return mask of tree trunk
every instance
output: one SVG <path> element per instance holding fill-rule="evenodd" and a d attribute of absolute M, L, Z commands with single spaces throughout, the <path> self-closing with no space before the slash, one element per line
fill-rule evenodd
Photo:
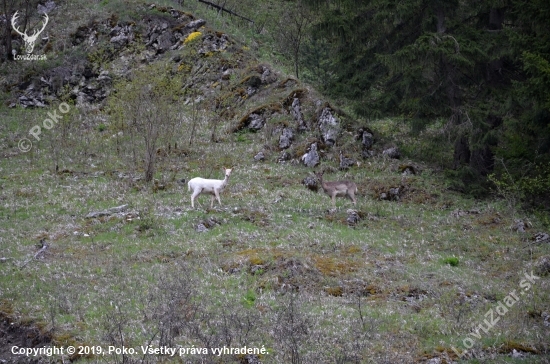
<path fill-rule="evenodd" d="M 460 166 L 470 163 L 470 159 L 471 155 L 470 150 L 468 138 L 466 135 L 463 135 L 457 139 L 454 146 L 453 166 L 455 170 L 461 167 Z"/>
<path fill-rule="evenodd" d="M 12 52 L 12 45 L 11 30 L 11 26 L 9 21 L 7 21 L 6 24 L 6 30 L 5 28 L 6 35 L 4 38 L 4 47 L 6 52 L 5 59 L 8 60 L 14 60 L 14 58 Z"/>
<path fill-rule="evenodd" d="M 6 53 L 5 58 L 7 60 L 14 60 L 12 52 L 11 21 L 12 11 L 11 7 L 8 7 L 8 0 L 3 0 L 3 11 L 6 17 L 5 37 L 4 37 L 4 48 Z"/>
<path fill-rule="evenodd" d="M 148 150 L 147 152 L 146 165 L 145 178 L 145 182 L 148 183 L 152 181 L 153 180 L 155 163 L 155 156 L 156 158 L 155 150 Z"/>
<path fill-rule="evenodd" d="M 481 136 L 485 138 L 479 147 L 472 150 L 471 153 L 470 166 L 483 176 L 486 176 L 494 170 L 494 154 L 492 148 L 497 145 L 497 141 L 485 136 L 501 126 L 503 122 L 502 118 L 495 115 L 488 115 L 486 125 L 490 128 L 487 130 L 480 131 Z"/>
<path fill-rule="evenodd" d="M 468 162 L 471 168 L 484 177 L 488 175 L 494 169 L 494 154 L 492 148 L 497 144 L 486 137 L 487 135 L 502 125 L 502 118 L 495 115 L 488 115 L 486 123 L 478 126 L 474 131 L 474 135 L 480 142 L 473 145 L 470 150 L 470 159 Z M 493 84 L 496 88 L 503 78 L 501 71 L 503 66 L 502 59 L 493 59 L 486 66 L 486 72 L 485 76 L 487 84 Z M 503 29 L 505 10 L 501 9 L 491 8 L 489 14 L 489 19 L 488 30 L 499 30 Z"/>

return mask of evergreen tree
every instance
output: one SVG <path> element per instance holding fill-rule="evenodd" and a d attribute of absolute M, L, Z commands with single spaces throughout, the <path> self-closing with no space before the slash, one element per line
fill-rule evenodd
<path fill-rule="evenodd" d="M 549 83 L 550 79 L 549 52 L 549 5 L 546 1 L 496 0 L 487 2 L 448 0 L 412 0 L 396 2 L 385 0 L 353 1 L 309 0 L 308 4 L 320 14 L 320 20 L 315 27 L 316 36 L 324 38 L 323 46 L 330 47 L 331 62 L 325 62 L 326 73 L 333 75 L 325 85 L 331 95 L 354 100 L 357 113 L 370 116 L 391 115 L 401 116 L 419 128 L 439 118 L 446 118 L 454 136 L 454 169 L 471 186 L 473 180 L 483 180 L 494 168 L 495 152 L 499 158 L 510 157 L 511 149 L 517 152 L 516 169 L 527 156 L 541 160 L 548 156 L 549 138 Z M 519 140 L 513 137 L 521 129 L 524 136 Z M 526 152 L 536 140 L 537 149 Z M 318 66 L 313 63 L 306 66 L 312 69 Z"/>

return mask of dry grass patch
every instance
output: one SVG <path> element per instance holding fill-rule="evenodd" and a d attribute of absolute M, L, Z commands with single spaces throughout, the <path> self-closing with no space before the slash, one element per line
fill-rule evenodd
<path fill-rule="evenodd" d="M 234 253 L 228 260 L 228 261 L 222 264 L 222 269 L 226 272 L 232 273 L 240 270 L 244 267 L 263 266 L 274 262 L 274 261 L 287 255 L 288 253 L 280 249 L 258 248 L 248 249 Z"/>
<path fill-rule="evenodd" d="M 336 277 L 340 276 L 347 275 L 354 272 L 359 268 L 360 264 L 357 262 L 348 258 L 340 257 L 331 257 L 323 255 L 316 255 L 311 258 L 315 262 L 315 267 L 324 275 L 332 277 Z"/>

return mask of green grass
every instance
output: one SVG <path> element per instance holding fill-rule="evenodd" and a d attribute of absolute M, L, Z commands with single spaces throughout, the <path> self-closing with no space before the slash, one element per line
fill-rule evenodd
<path fill-rule="evenodd" d="M 48 329 L 77 335 L 82 342 L 102 345 L 113 324 L 124 325 L 125 344 L 137 346 L 149 339 L 146 333 L 155 328 L 154 313 L 166 298 L 154 297 L 183 276 L 194 290 L 191 304 L 203 308 L 203 324 L 214 323 L 218 310 L 233 306 L 245 317 L 265 311 L 251 341 L 274 348 L 265 362 L 276 362 L 285 356 L 285 347 L 278 339 L 261 334 L 270 325 L 277 325 L 274 312 L 285 302 L 284 284 L 300 286 L 299 312 L 322 341 L 358 338 L 347 327 L 353 327 L 366 336 L 361 341 L 363 357 L 399 361 L 437 353 L 440 347 L 457 346 L 494 303 L 486 300 L 492 295 L 499 300 L 520 283 L 518 272 L 529 267 L 532 261 L 519 246 L 522 238 L 508 228 L 512 217 L 501 211 L 499 221 L 494 220 L 495 211 L 500 211 L 498 200 L 477 204 L 439 189 L 429 205 L 407 202 L 378 201 L 364 190 L 357 207 L 364 218 L 355 228 L 345 223 L 350 201 L 338 199 L 338 210 L 329 214 L 330 199 L 325 194 L 308 191 L 299 182 L 309 171 L 302 167 L 252 163 L 252 159 L 236 158 L 230 184 L 222 196 L 223 206 L 208 210 L 209 198 L 200 197 L 202 207 L 191 211 L 186 188 L 174 184 L 166 190 L 155 193 L 144 185 L 139 192 L 133 191 L 115 175 L 88 176 L 54 175 L 43 166 L 48 164 L 45 153 L 36 157 L 32 164 L 21 162 L 26 154 L 1 160 L 3 210 L 0 228 L 5 231 L 2 255 L 10 259 L 0 274 L 2 297 L 21 315 L 44 323 Z M 535 301 L 522 300 L 479 344 L 485 348 L 495 347 L 491 338 L 508 333 L 521 325 L 534 301 L 539 309 L 547 309 L 547 280 L 540 280 L 531 293 Z M 345 173 L 352 180 L 391 181 L 392 169 L 386 160 L 373 159 L 367 166 Z M 233 143 L 229 134 L 226 144 L 213 148 L 201 142 L 203 158 L 214 160 L 219 148 L 234 156 L 251 154 L 246 143 Z M 128 222 L 124 216 L 85 220 L 86 213 L 128 203 L 128 212 L 139 212 L 140 218 Z M 36 252 L 35 244 L 39 236 L 45 236 L 52 245 L 45 258 L 20 265 Z M 361 321 L 356 296 L 351 292 L 352 280 L 373 287 L 361 299 Z M 438 185 L 438 175 L 429 173 L 414 177 L 414 185 L 425 188 Z M 302 355 L 309 358 L 315 350 L 330 358 L 337 354 L 319 349 L 313 340 L 302 341 Z M 221 223 L 205 233 L 194 231 L 197 222 L 213 216 Z M 451 216 L 452 210 L 478 207 L 480 213 L 456 218 Z M 521 342 L 541 347 L 535 332 L 526 333 Z M 190 336 L 177 338 L 175 342 L 201 344 Z M 342 295 L 327 295 L 327 287 L 341 287 Z M 403 344 L 412 345 L 412 355 L 399 349 Z M 546 248 L 537 245 L 535 255 L 544 254 Z M 223 270 L 226 265 L 238 270 L 231 274 Z M 249 269 L 255 264 L 262 266 L 253 273 Z M 459 304 L 461 295 L 471 304 Z M 253 141 L 261 135 L 248 135 Z M 374 332 L 362 331 L 373 326 Z"/>
<path fill-rule="evenodd" d="M 0 135 L 0 257 L 8 259 L 0 264 L 0 309 L 15 321 L 31 323 L 54 335 L 60 345 L 70 340 L 89 345 L 138 347 L 149 342 L 174 346 L 263 346 L 271 352 L 261 359 L 265 363 L 288 363 L 292 340 L 300 344 L 297 351 L 305 363 L 359 362 L 364 363 L 411 363 L 434 357 L 447 359 L 476 325 L 485 320 L 484 314 L 518 286 L 524 271 L 531 272 L 539 258 L 549 255 L 549 245 L 529 245 L 529 237 L 544 225 L 537 217 L 507 207 L 506 202 L 492 199 L 475 200 L 448 190 L 444 175 L 430 163 L 444 165 L 450 160 L 449 151 L 437 124 L 415 137 L 399 120 L 387 119 L 369 122 L 383 142 L 394 141 L 402 147 L 405 157 L 400 162 L 375 156 L 346 172 L 337 170 L 338 156 L 336 150 L 326 150 L 320 168 L 332 167 L 326 180 L 351 179 L 360 187 L 356 209 L 362 218 L 354 227 L 347 224 L 347 209 L 354 207 L 348 199 L 337 199 L 337 210 L 332 212 L 329 196 L 307 190 L 300 181 L 312 172 L 297 162 L 277 163 L 277 136 L 264 131 L 231 133 L 242 116 L 260 106 L 278 103 L 291 90 L 266 89 L 236 105 L 234 118 L 223 118 L 218 130 L 219 143 L 209 143 L 211 109 L 201 110 L 194 146 L 189 146 L 189 107 L 181 106 L 183 116 L 173 140 L 186 153 L 159 157 L 155 179 L 167 184 L 165 190 L 154 191 L 153 185 L 130 177 L 143 177 L 143 152 L 134 160 L 130 148 L 117 149 L 116 128 L 104 110 L 70 112 L 68 123 L 43 132 L 43 139 L 27 154 L 17 151 L 17 141 L 28 134 L 29 127 L 44 119 L 44 110 L 1 109 Z M 549 339 L 541 313 L 550 312 L 548 278 L 543 276 L 475 346 L 480 354 L 511 362 L 509 351 L 498 352 L 508 340 L 547 353 Z M 192 211 L 187 188 L 174 180 L 197 177 L 222 178 L 222 166 L 233 166 L 230 182 L 221 197 L 223 205 L 209 209 L 209 196 L 199 196 L 200 207 Z M 236 69 L 222 91 L 231 95 L 257 62 L 248 51 L 236 54 L 246 66 Z M 401 185 L 405 193 L 399 201 L 380 201 L 380 190 Z M 86 218 L 87 213 L 127 204 L 125 213 L 94 219 Z M 214 70 L 220 60 L 233 60 L 229 52 L 198 60 L 189 52 L 187 62 L 205 62 Z M 246 28 L 233 26 L 227 18 L 217 16 L 213 24 L 238 31 L 237 39 L 250 39 Z M 509 229 L 518 216 L 531 220 L 532 226 L 525 235 Z M 41 259 L 33 259 L 39 239 L 46 238 L 50 246 Z M 414 164 L 422 173 L 405 177 L 398 172 L 401 164 Z M 340 143 L 358 157 L 357 143 L 346 133 Z M 196 225 L 211 218 L 219 222 L 206 232 L 197 232 Z M 314 91 L 303 111 L 306 119 L 314 117 Z M 267 145 L 269 157 L 262 163 L 254 163 L 253 156 Z M 292 324 L 303 324 L 308 335 L 284 331 Z M 107 14 L 115 4 L 105 0 L 96 6 Z M 108 362 L 138 361 L 142 358 L 114 356 Z M 149 362 L 176 363 L 178 359 L 150 357 Z M 296 135 L 295 146 L 304 143 L 310 135 Z M 276 122 L 290 122 L 286 114 L 274 116 Z M 240 358 L 226 356 L 220 362 L 237 363 Z M 352 130 L 365 122 L 347 120 Z M 131 19 L 135 10 L 128 9 L 122 16 Z M 91 358 L 82 362 L 99 362 L 102 358 Z M 197 361 L 212 359 L 197 357 L 185 358 Z M 544 355 L 532 356 L 527 360 L 539 360 Z M 137 144 L 138 153 L 142 151 L 141 139 Z"/>

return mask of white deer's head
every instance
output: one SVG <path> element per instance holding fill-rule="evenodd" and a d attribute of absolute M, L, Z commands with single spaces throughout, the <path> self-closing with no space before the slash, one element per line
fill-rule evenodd
<path fill-rule="evenodd" d="M 48 15 L 44 12 L 44 20 L 42 28 L 39 31 L 35 30 L 31 36 L 26 35 L 26 31 L 23 33 L 17 28 L 16 23 L 18 17 L 17 10 L 11 20 L 12 27 L 16 32 L 22 36 L 25 43 L 25 49 L 28 54 L 32 53 L 36 41 L 38 37 L 42 32 L 45 28 L 49 20 Z"/>

